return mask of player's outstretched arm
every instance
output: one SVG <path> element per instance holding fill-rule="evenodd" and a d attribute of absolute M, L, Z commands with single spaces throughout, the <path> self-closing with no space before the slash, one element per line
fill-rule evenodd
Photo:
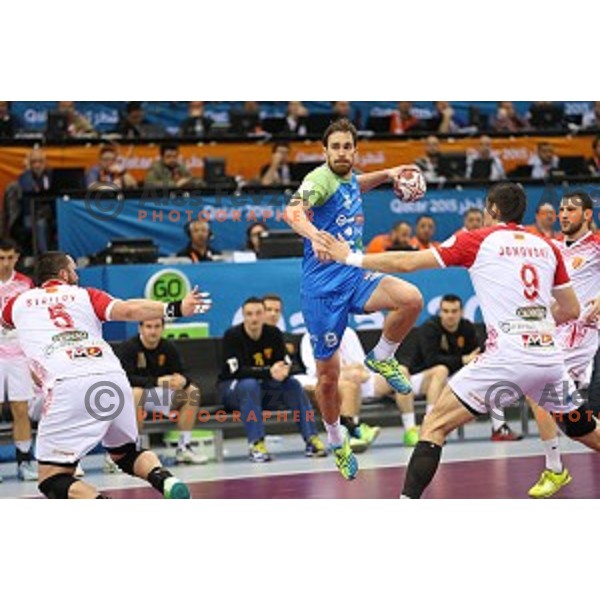
<path fill-rule="evenodd" d="M 581 310 L 580 304 L 575 292 L 571 286 L 555 288 L 552 293 L 556 301 L 551 306 L 552 313 L 557 325 L 573 320 L 575 320 L 579 318 Z"/>
<path fill-rule="evenodd" d="M 405 170 L 413 170 L 419 168 L 414 165 L 401 165 L 401 166 L 389 169 L 382 170 L 369 173 L 366 173 L 356 176 L 362 193 L 367 192 L 379 186 L 393 181 Z"/>
<path fill-rule="evenodd" d="M 332 259 L 341 263 L 370 270 L 391 273 L 406 273 L 421 270 L 439 268 L 440 264 L 431 250 L 427 250 L 415 252 L 392 252 L 364 255 L 360 253 L 353 253 L 345 240 L 336 238 L 327 232 L 318 232 L 318 242 Z"/>
<path fill-rule="evenodd" d="M 182 301 L 167 304 L 155 301 L 142 299 L 135 299 L 123 301 L 119 300 L 115 302 L 110 311 L 109 317 L 111 321 L 141 321 L 159 318 L 165 318 L 188 317 L 197 314 L 202 314 L 210 310 L 212 303 L 210 299 L 209 294 L 200 292 L 196 286 L 186 296 Z"/>

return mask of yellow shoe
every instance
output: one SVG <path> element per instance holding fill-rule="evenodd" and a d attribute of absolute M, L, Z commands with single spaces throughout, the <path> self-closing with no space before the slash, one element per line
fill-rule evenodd
<path fill-rule="evenodd" d="M 331 446 L 330 449 L 333 453 L 336 465 L 342 476 L 347 480 L 353 480 L 357 477 L 358 471 L 358 463 L 352 451 L 348 437 L 346 435 L 342 447 Z"/>
<path fill-rule="evenodd" d="M 529 496 L 536 499 L 549 498 L 553 496 L 572 481 L 572 478 L 568 470 L 565 468 L 562 473 L 558 474 L 550 470 L 544 470 L 536 484 L 528 492 Z"/>
<path fill-rule="evenodd" d="M 403 439 L 403 443 L 405 447 L 415 447 L 419 441 L 420 437 L 420 431 L 418 427 L 414 427 L 405 431 Z"/>

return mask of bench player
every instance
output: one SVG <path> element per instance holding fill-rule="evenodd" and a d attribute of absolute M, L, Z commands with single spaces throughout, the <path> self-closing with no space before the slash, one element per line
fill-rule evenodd
<path fill-rule="evenodd" d="M 39 467 L 39 489 L 46 497 L 56 499 L 103 498 L 93 486 L 73 478 L 79 460 L 101 441 L 116 463 L 124 472 L 144 479 L 167 498 L 181 499 L 190 497 L 189 489 L 162 466 L 156 455 L 148 451 L 138 451 L 136 447 L 137 429 L 131 388 L 119 361 L 108 344 L 102 338 L 102 322 L 108 320 L 137 321 L 168 317 L 190 316 L 207 308 L 203 296 L 194 289 L 182 301 L 166 304 L 143 299 L 122 301 L 95 289 L 79 287 L 74 260 L 63 252 L 49 252 L 41 257 L 37 265 L 37 279 L 41 286 L 22 293 L 12 298 L 4 308 L 2 316 L 5 323 L 15 328 L 22 348 L 29 361 L 35 378 L 41 382 L 45 393 L 45 402 L 38 430 L 36 451 Z M 113 415 L 105 415 L 109 405 L 115 406 L 115 396 L 118 404 Z"/>
<path fill-rule="evenodd" d="M 526 196 L 522 186 L 502 182 L 491 188 L 486 200 L 485 229 L 455 235 L 439 248 L 415 253 L 389 253 L 385 255 L 366 255 L 351 253 L 348 245 L 321 231 L 317 241 L 334 259 L 356 267 L 391 272 L 408 272 L 439 267 L 462 266 L 468 268 L 482 311 L 488 332 L 486 352 L 455 376 L 423 423 L 421 439 L 410 460 L 402 493 L 405 498 L 420 498 L 437 471 L 444 442 L 453 430 L 498 406 L 503 407 L 523 395 L 527 395 L 555 415 L 566 435 L 600 452 L 600 430 L 587 407 L 572 396 L 575 390 L 564 365 L 564 357 L 556 336 L 555 323 L 560 325 L 579 318 L 580 307 L 559 250 L 547 241 L 525 231 L 521 225 L 526 209 Z M 500 387 L 511 390 L 512 394 L 499 393 Z M 562 392 L 565 381 L 568 386 L 568 393 Z"/>

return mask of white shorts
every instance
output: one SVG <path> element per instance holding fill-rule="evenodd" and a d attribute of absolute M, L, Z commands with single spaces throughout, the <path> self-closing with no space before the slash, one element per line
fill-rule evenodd
<path fill-rule="evenodd" d="M 558 329 L 558 339 L 565 356 L 565 363 L 568 371 L 572 378 L 582 386 L 584 386 L 590 383 L 593 367 L 594 358 L 598 350 L 600 335 L 597 329 L 589 327 L 583 327 L 578 323 L 573 323 Z"/>
<path fill-rule="evenodd" d="M 176 392 L 167 387 L 156 387 L 154 388 L 144 389 L 141 404 L 143 403 L 144 411 L 150 414 L 153 413 L 160 413 L 166 416 L 170 414 L 174 396 Z"/>
<path fill-rule="evenodd" d="M 484 354 L 457 373 L 449 384 L 450 388 L 464 404 L 478 414 L 487 414 L 495 409 L 499 410 L 511 405 L 526 395 L 548 411 L 559 413 L 568 413 L 577 408 L 581 403 L 572 397 L 575 391 L 575 386 L 563 363 L 557 363 L 544 365 L 524 364 L 514 360 L 507 359 L 498 354 L 489 356 Z"/>
<path fill-rule="evenodd" d="M 6 391 L 9 401 L 30 401 L 33 397 L 33 383 L 30 370 L 27 361 L 24 357 L 13 357 L 9 358 L 0 358 L 0 403 L 5 400 Z"/>
<path fill-rule="evenodd" d="M 54 464 L 74 464 L 101 442 L 106 448 L 117 448 L 125 444 L 136 442 L 138 433 L 131 387 L 124 373 L 117 372 L 56 381 L 55 386 L 45 399 L 36 442 L 36 460 Z"/>

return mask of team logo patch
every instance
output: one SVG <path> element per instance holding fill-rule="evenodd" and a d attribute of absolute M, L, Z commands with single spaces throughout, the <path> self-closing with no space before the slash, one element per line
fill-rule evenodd
<path fill-rule="evenodd" d="M 571 265 L 574 270 L 580 269 L 585 263 L 585 258 L 580 256 L 577 256 L 572 259 Z"/>
<path fill-rule="evenodd" d="M 527 334 L 522 336 L 523 343 L 525 348 L 538 348 L 542 349 L 551 348 L 555 348 L 554 339 L 552 335 L 544 334 Z"/>

